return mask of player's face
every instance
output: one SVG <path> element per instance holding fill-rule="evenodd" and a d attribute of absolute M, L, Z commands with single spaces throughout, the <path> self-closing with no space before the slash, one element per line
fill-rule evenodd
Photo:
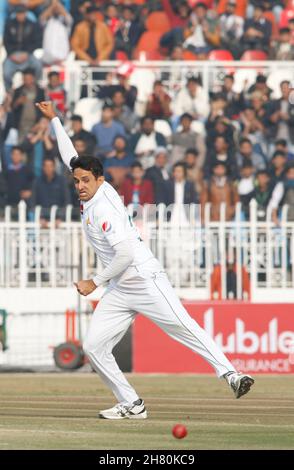
<path fill-rule="evenodd" d="M 97 178 L 97 180 L 91 171 L 84 170 L 80 168 L 75 169 L 73 174 L 74 178 L 74 182 L 77 193 L 80 200 L 85 202 L 89 200 L 94 196 L 97 191 L 99 187 L 104 181 L 104 177 L 102 176 Z"/>

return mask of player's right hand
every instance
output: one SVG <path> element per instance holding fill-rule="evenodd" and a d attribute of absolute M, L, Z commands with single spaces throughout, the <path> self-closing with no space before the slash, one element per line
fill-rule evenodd
<path fill-rule="evenodd" d="M 35 103 L 36 106 L 46 118 L 50 119 L 50 120 L 57 116 L 54 110 L 54 107 L 52 102 L 48 101 L 41 101 L 43 102 Z"/>

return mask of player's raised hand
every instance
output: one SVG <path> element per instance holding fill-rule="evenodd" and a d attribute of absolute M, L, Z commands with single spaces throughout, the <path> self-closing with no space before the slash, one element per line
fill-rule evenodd
<path fill-rule="evenodd" d="M 73 284 L 75 285 L 77 290 L 81 295 L 86 296 L 93 292 L 97 287 L 93 280 L 82 280 Z"/>
<path fill-rule="evenodd" d="M 40 110 L 45 117 L 51 120 L 52 119 L 55 117 L 56 117 L 56 115 L 53 104 L 51 101 L 41 101 L 43 102 L 35 103 L 36 107 Z"/>

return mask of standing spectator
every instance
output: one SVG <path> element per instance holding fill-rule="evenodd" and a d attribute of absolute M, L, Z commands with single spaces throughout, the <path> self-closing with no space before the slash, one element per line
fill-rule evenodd
<path fill-rule="evenodd" d="M 246 19 L 244 26 L 244 34 L 241 41 L 243 48 L 243 52 L 249 49 L 254 50 L 262 50 L 266 52 L 269 52 L 270 41 L 272 30 L 272 26 L 270 22 L 264 18 L 264 14 L 265 8 L 260 2 L 255 5 L 252 19 Z"/>
<path fill-rule="evenodd" d="M 7 204 L 14 206 L 18 204 L 21 199 L 22 199 L 28 202 L 32 194 L 32 190 L 33 176 L 32 172 L 28 166 L 25 162 L 25 156 L 23 151 L 21 147 L 15 146 L 12 150 L 11 157 L 12 161 L 4 175 L 7 185 Z"/>
<path fill-rule="evenodd" d="M 154 203 L 153 189 L 151 181 L 144 179 L 144 170 L 140 162 L 133 162 L 131 169 L 131 176 L 125 180 L 120 189 L 120 193 L 124 200 L 125 205 L 133 204 L 135 210 L 139 205 L 150 204 Z"/>
<path fill-rule="evenodd" d="M 269 209 L 272 215 L 272 219 L 275 224 L 279 226 L 279 208 L 283 205 L 288 205 L 288 214 L 287 221 L 294 221 L 294 164 L 290 164 L 286 169 L 285 176 L 285 180 L 277 183 L 273 190 L 272 196 L 269 205 Z"/>
<path fill-rule="evenodd" d="M 256 171 L 251 161 L 245 161 L 242 166 L 240 170 L 240 174 L 241 178 L 238 184 L 238 192 L 241 204 L 242 204 L 242 211 L 247 221 L 249 218 L 249 203 L 252 197 L 252 194 L 254 190 L 255 171 Z"/>
<path fill-rule="evenodd" d="M 274 184 L 276 184 L 280 181 L 283 181 L 285 176 L 285 172 L 287 167 L 287 157 L 286 153 L 280 150 L 276 150 L 272 157 L 270 169 L 270 175 Z"/>
<path fill-rule="evenodd" d="M 41 176 L 43 161 L 45 157 L 50 158 L 55 154 L 55 147 L 54 142 L 50 134 L 50 122 L 46 117 L 42 116 L 39 121 L 35 124 L 27 135 L 25 140 L 23 142 L 23 147 L 27 153 L 29 157 L 29 162 L 33 170 L 35 176 Z"/>
<path fill-rule="evenodd" d="M 215 140 L 214 147 L 208 151 L 205 162 L 204 169 L 204 177 L 209 179 L 213 173 L 213 170 L 218 163 L 222 163 L 226 165 L 227 172 L 232 179 L 236 179 L 238 175 L 237 166 L 236 160 L 235 149 L 230 146 L 223 136 L 217 136 Z"/>
<path fill-rule="evenodd" d="M 80 140 L 85 141 L 86 145 L 86 148 L 85 153 L 89 155 L 93 155 L 95 150 L 96 144 L 96 139 L 94 135 L 90 132 L 86 131 L 83 127 L 83 121 L 81 116 L 79 115 L 73 115 L 71 118 L 71 129 L 69 133 L 70 137 L 74 140 Z"/>
<path fill-rule="evenodd" d="M 291 33 L 289 27 L 284 27 L 286 28 L 281 28 L 279 32 L 279 36 L 273 45 L 270 51 L 270 60 L 289 61 L 294 60 L 294 44 L 291 44 Z"/>
<path fill-rule="evenodd" d="M 174 114 L 178 117 L 185 113 L 188 113 L 192 115 L 193 119 L 206 119 L 209 113 L 209 106 L 208 97 L 205 91 L 201 86 L 198 78 L 194 77 L 188 78 L 186 87 L 182 88 L 178 93 L 173 104 L 173 110 Z"/>
<path fill-rule="evenodd" d="M 266 213 L 268 205 L 272 195 L 273 187 L 270 177 L 269 173 L 265 170 L 259 170 L 256 175 L 255 187 L 251 195 L 251 198 L 256 200 L 257 204 L 257 221 L 266 221 Z"/>
<path fill-rule="evenodd" d="M 185 36 L 188 36 L 184 43 L 184 47 L 187 48 L 199 56 L 197 57 L 205 59 L 210 50 L 217 48 L 220 44 L 220 29 L 217 18 L 209 15 L 206 3 L 202 2 L 197 2 L 194 7 L 194 10 L 190 17 L 190 23 L 188 27 L 185 31 Z"/>
<path fill-rule="evenodd" d="M 262 155 L 258 153 L 254 152 L 252 144 L 249 138 L 241 138 L 239 145 L 239 149 L 236 156 L 237 162 L 239 169 L 243 168 L 245 163 L 251 163 L 256 170 L 266 169 L 266 162 Z"/>
<path fill-rule="evenodd" d="M 88 150 L 87 142 L 84 138 L 78 137 L 73 137 L 72 140 L 73 145 L 76 151 L 79 156 L 86 156 L 88 155 L 87 148 Z M 105 157 L 103 154 L 101 157 L 102 161 Z M 100 158 L 100 155 L 99 156 Z"/>
<path fill-rule="evenodd" d="M 221 203 L 226 203 L 226 221 L 232 220 L 235 214 L 235 207 L 239 199 L 237 188 L 235 184 L 228 178 L 226 164 L 222 162 L 217 162 L 212 170 L 212 176 L 210 181 L 204 183 L 203 189 L 201 193 L 201 203 L 202 219 L 204 222 L 204 209 L 207 202 L 211 203 L 211 221 L 220 221 L 220 209 Z"/>
<path fill-rule="evenodd" d="M 37 85 L 35 75 L 33 69 L 26 69 L 23 73 L 23 85 L 16 89 L 13 96 L 12 107 L 14 118 L 15 127 L 19 130 L 19 143 L 22 143 L 27 134 L 41 116 L 41 114 L 34 104 L 38 102 L 45 100 L 44 90 Z"/>
<path fill-rule="evenodd" d="M 12 81 L 14 74 L 18 71 L 23 71 L 28 68 L 33 69 L 37 78 L 41 78 L 42 68 L 42 63 L 34 56 L 33 52 L 41 46 L 41 30 L 38 23 L 32 21 L 27 18 L 27 9 L 25 5 L 18 5 L 15 10 L 16 14 L 15 18 L 9 18 L 6 23 L 4 34 L 4 46 L 7 52 L 7 56 L 3 64 L 3 74 L 6 91 L 10 89 L 12 85 Z"/>
<path fill-rule="evenodd" d="M 66 59 L 70 51 L 69 37 L 73 21 L 71 16 L 59 0 L 52 0 L 50 5 L 48 7 L 40 16 L 40 21 L 44 29 L 43 36 L 43 55 L 42 59 L 44 63 L 50 65 L 62 62 Z"/>
<path fill-rule="evenodd" d="M 240 50 L 240 40 L 243 34 L 244 22 L 243 17 L 236 15 L 237 0 L 229 0 L 226 5 L 225 11 L 220 17 L 221 44 L 224 49 L 229 49 L 236 60 L 239 56 Z"/>
<path fill-rule="evenodd" d="M 48 4 L 48 0 L 8 0 L 9 5 L 10 5 L 13 10 L 16 8 L 21 7 L 25 5 L 27 9 L 31 11 L 38 17 L 47 6 Z"/>
<path fill-rule="evenodd" d="M 46 99 L 52 101 L 55 105 L 56 110 L 63 118 L 66 111 L 66 93 L 62 82 L 61 81 L 60 74 L 56 71 L 52 71 L 48 73 L 48 82 L 46 90 L 45 89 Z"/>
<path fill-rule="evenodd" d="M 7 205 L 7 200 L 8 186 L 3 173 L 0 169 L 0 210 L 5 208 L 4 207 Z M 0 216 L 2 216 L 2 214 L 0 211 Z"/>
<path fill-rule="evenodd" d="M 71 5 L 70 12 L 73 19 L 73 23 L 72 32 L 73 33 L 77 24 L 84 20 L 86 13 L 87 9 L 91 6 L 91 0 L 71 0 Z"/>
<path fill-rule="evenodd" d="M 279 100 L 273 100 L 268 103 L 266 109 L 266 128 L 268 137 L 272 140 L 275 139 L 284 139 L 288 141 L 294 147 L 294 103 L 291 101 L 290 96 L 291 91 L 290 82 L 286 80 L 283 80 L 280 85 L 282 96 Z"/>
<path fill-rule="evenodd" d="M 141 23 L 135 19 L 133 8 L 129 5 L 125 5 L 122 10 L 122 14 L 115 33 L 115 50 L 125 52 L 130 60 L 132 57 L 132 53 L 143 31 L 143 28 Z"/>
<path fill-rule="evenodd" d="M 113 120 L 113 105 L 104 104 L 102 111 L 101 121 L 94 125 L 91 132 L 95 137 L 97 142 L 96 151 L 105 155 L 105 156 L 113 150 L 113 142 L 116 136 L 120 135 L 125 136 L 125 132 L 124 128 L 122 124 Z"/>
<path fill-rule="evenodd" d="M 41 216 L 41 226 L 47 229 L 50 216 L 50 208 L 54 205 L 58 205 L 57 220 L 61 219 L 63 215 L 62 209 L 68 204 L 70 203 L 70 195 L 68 186 L 64 177 L 56 173 L 56 165 L 54 159 L 45 158 L 43 162 L 43 170 L 42 175 L 35 180 L 33 188 L 32 206 L 40 205 L 42 207 Z"/>
<path fill-rule="evenodd" d="M 150 116 L 146 116 L 141 119 L 141 127 L 140 131 L 132 135 L 130 139 L 130 149 L 135 156 L 140 160 L 145 170 L 154 164 L 154 153 L 157 147 L 166 147 L 166 142 L 165 137 L 160 133 L 156 132 L 154 129 L 154 121 Z"/>
<path fill-rule="evenodd" d="M 274 152 L 278 150 L 279 150 L 285 153 L 287 157 L 287 160 L 290 161 L 294 160 L 294 153 L 290 152 L 288 147 L 288 143 L 286 139 L 278 139 L 275 143 L 275 147 Z"/>
<path fill-rule="evenodd" d="M 12 98 L 10 94 L 7 94 L 4 100 L 3 104 L 0 104 L 0 169 L 6 168 L 11 162 L 11 144 L 6 142 L 9 140 L 9 137 L 14 131 L 15 137 L 17 136 L 17 131 L 14 127 L 13 116 L 11 109 Z"/>
<path fill-rule="evenodd" d="M 234 79 L 234 75 L 229 74 L 224 77 L 224 81 L 221 92 L 225 99 L 226 103 L 225 114 L 231 119 L 238 118 L 240 113 L 244 107 L 244 98 L 243 93 L 236 93 L 233 89 L 235 80 Z"/>
<path fill-rule="evenodd" d="M 113 109 L 113 116 L 114 120 L 120 122 L 124 127 L 125 131 L 129 134 L 135 129 L 138 119 L 136 115 L 127 105 L 125 101 L 125 94 L 120 90 L 118 90 L 113 93 L 112 99 Z"/>
<path fill-rule="evenodd" d="M 169 162 L 171 165 L 180 160 L 184 157 L 185 151 L 190 148 L 197 148 L 199 158 L 198 161 L 199 166 L 202 166 L 204 162 L 206 150 L 205 142 L 203 136 L 198 133 L 194 132 L 191 127 L 193 121 L 193 117 L 188 113 L 184 113 L 180 119 L 180 123 L 181 129 L 174 133 L 173 134 L 170 142 L 172 146 L 171 158 Z"/>
<path fill-rule="evenodd" d="M 109 59 L 114 44 L 111 32 L 107 26 L 96 18 L 96 12 L 99 11 L 96 6 L 89 6 L 86 11 L 85 19 L 78 24 L 75 28 L 71 41 L 72 48 L 76 55 L 77 59 L 86 61 L 90 66 L 97 66 L 101 61 Z"/>
<path fill-rule="evenodd" d="M 202 189 L 203 179 L 203 173 L 201 167 L 199 163 L 199 154 L 198 150 L 194 148 L 186 149 L 184 160 L 185 165 L 186 163 L 187 176 L 187 180 L 193 183 L 196 192 L 197 192 L 199 195 Z"/>
<path fill-rule="evenodd" d="M 166 191 L 165 184 L 169 179 L 169 174 L 167 168 L 168 157 L 167 150 L 163 147 L 158 147 L 155 152 L 155 164 L 147 169 L 146 174 L 146 178 L 150 180 L 153 185 L 155 204 L 166 203 Z"/>
<path fill-rule="evenodd" d="M 154 119 L 168 119 L 171 115 L 171 99 L 164 89 L 162 81 L 156 80 L 153 86 L 153 91 L 151 95 L 150 95 L 148 99 L 146 113 Z"/>

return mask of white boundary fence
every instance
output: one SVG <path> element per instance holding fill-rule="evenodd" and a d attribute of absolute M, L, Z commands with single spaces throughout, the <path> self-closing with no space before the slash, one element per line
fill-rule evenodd
<path fill-rule="evenodd" d="M 271 222 L 269 213 L 265 222 L 257 222 L 257 208 L 254 200 L 250 206 L 250 221 L 242 220 L 241 206 L 237 203 L 235 221 L 225 221 L 225 204 L 221 206 L 220 222 L 210 221 L 210 205 L 205 206 L 205 222 L 201 223 L 200 218 L 195 216 L 200 208 L 194 204 L 189 207 L 189 221 L 179 224 L 166 220 L 166 209 L 164 205 L 155 206 L 144 205 L 141 215 L 136 221 L 143 238 L 163 265 L 181 297 L 197 299 L 211 299 L 211 277 L 217 265 L 221 274 L 221 299 L 232 298 L 227 289 L 227 263 L 233 264 L 236 275 L 236 299 L 257 301 L 294 301 L 294 279 L 293 264 L 294 242 L 294 222 L 287 221 L 287 206 L 283 207 L 280 225 L 276 226 Z M 16 221 L 10 207 L 6 208 L 4 220 L 0 221 L 0 307 L 6 291 L 18 289 L 23 290 L 31 288 L 44 291 L 48 289 L 65 290 L 73 287 L 73 281 L 90 278 L 101 268 L 99 261 L 83 235 L 81 224 L 71 220 L 72 206 L 67 206 L 65 219 L 57 228 L 55 222 L 57 207 L 52 207 L 49 228 L 44 229 L 40 227 L 39 219 L 41 207 L 35 208 L 35 222 L 27 221 L 25 203 L 20 202 Z M 244 270 L 248 273 L 250 280 L 250 292 L 244 291 Z M 132 206 L 128 208 L 132 214 Z"/>

